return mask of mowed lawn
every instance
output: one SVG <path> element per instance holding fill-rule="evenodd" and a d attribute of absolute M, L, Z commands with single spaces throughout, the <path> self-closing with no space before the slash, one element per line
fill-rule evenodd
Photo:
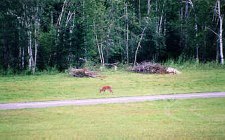
<path fill-rule="evenodd" d="M 66 74 L 47 75 L 15 76 L 0 76 L 0 103 L 13 102 L 41 101 L 48 100 L 74 99 L 95 98 L 105 98 L 110 97 L 129 96 L 144 95 L 167 94 L 183 93 L 202 92 L 225 91 L 225 69 L 212 69 L 210 70 L 183 70 L 181 75 L 153 75 L 133 73 L 124 71 L 119 71 L 115 72 L 111 71 L 99 73 L 103 76 L 102 77 L 96 78 L 77 78 L 71 77 Z M 113 87 L 114 94 L 105 93 L 100 95 L 99 88 L 104 85 L 109 85 Z"/>
<path fill-rule="evenodd" d="M 89 139 L 93 140 L 118 139 L 192 139 L 225 139 L 225 98 L 215 98 L 211 99 L 202 99 L 180 100 L 171 100 L 123 104 L 113 104 L 89 106 L 84 106 L 80 107 L 76 106 L 39 109 L 9 110 L 5 111 L 0 111 L 0 139 L 55 139 Z"/>

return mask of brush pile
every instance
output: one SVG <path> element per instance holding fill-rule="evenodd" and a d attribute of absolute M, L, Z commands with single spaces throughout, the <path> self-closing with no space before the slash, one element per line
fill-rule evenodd
<path fill-rule="evenodd" d="M 174 68 L 169 67 L 165 67 L 160 64 L 156 63 L 148 62 L 143 62 L 139 64 L 138 64 L 130 69 L 131 71 L 139 73 L 157 74 L 180 74 L 180 72 Z"/>
<path fill-rule="evenodd" d="M 74 77 L 89 77 L 94 78 L 98 76 L 98 74 L 96 72 L 88 70 L 88 69 L 85 68 L 81 69 L 71 68 L 67 71 L 70 73 L 68 74 Z"/>

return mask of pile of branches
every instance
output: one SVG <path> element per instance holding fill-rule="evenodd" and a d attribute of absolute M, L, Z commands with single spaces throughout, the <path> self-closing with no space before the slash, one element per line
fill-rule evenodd
<path fill-rule="evenodd" d="M 159 74 L 163 74 L 167 73 L 166 71 L 166 67 L 163 66 L 157 63 L 147 62 L 143 62 L 139 64 L 138 64 L 131 69 L 131 71 L 133 71 L 139 73 L 144 73 Z"/>
<path fill-rule="evenodd" d="M 76 77 L 90 77 L 94 78 L 98 76 L 98 74 L 96 72 L 88 70 L 89 69 L 84 68 L 82 69 L 70 68 L 68 71 L 71 76 Z"/>
<path fill-rule="evenodd" d="M 138 64 L 130 69 L 131 71 L 139 73 L 143 73 L 156 74 L 178 74 L 181 73 L 177 70 L 173 68 L 169 67 L 168 68 L 161 65 L 161 64 L 149 62 L 143 62 L 139 64 Z"/>

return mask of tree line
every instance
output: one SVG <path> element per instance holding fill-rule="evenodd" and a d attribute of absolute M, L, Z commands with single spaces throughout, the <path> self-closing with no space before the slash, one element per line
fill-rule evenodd
<path fill-rule="evenodd" d="M 225 0 L 0 0 L 0 70 L 4 71 L 11 70 L 17 72 L 27 70 L 33 73 L 38 70 L 42 70 L 54 67 L 59 70 L 63 70 L 69 67 L 81 67 L 82 61 L 90 61 L 94 63 L 103 65 L 107 63 L 112 63 L 119 62 L 123 64 L 135 64 L 142 61 L 149 61 L 162 62 L 171 59 L 176 59 L 180 58 L 187 59 L 194 59 L 198 62 L 215 61 L 224 65 L 223 50 L 223 42 L 224 38 L 223 31 L 223 18 L 225 11 Z"/>

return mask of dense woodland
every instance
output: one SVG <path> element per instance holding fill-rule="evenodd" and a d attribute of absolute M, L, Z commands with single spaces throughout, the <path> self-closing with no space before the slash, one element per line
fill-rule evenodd
<path fill-rule="evenodd" d="M 169 59 L 181 59 L 185 60 L 192 59 L 202 63 L 209 61 L 214 61 L 223 64 L 223 25 L 225 9 L 225 0 L 0 0 L 0 71 L 6 71 L 10 70 L 14 72 L 28 71 L 32 72 L 45 70 L 53 67 L 61 71 L 70 67 L 81 67 L 84 62 L 90 62 L 103 65 L 107 63 L 135 64 L 138 62 L 146 61 L 163 62 Z"/>

